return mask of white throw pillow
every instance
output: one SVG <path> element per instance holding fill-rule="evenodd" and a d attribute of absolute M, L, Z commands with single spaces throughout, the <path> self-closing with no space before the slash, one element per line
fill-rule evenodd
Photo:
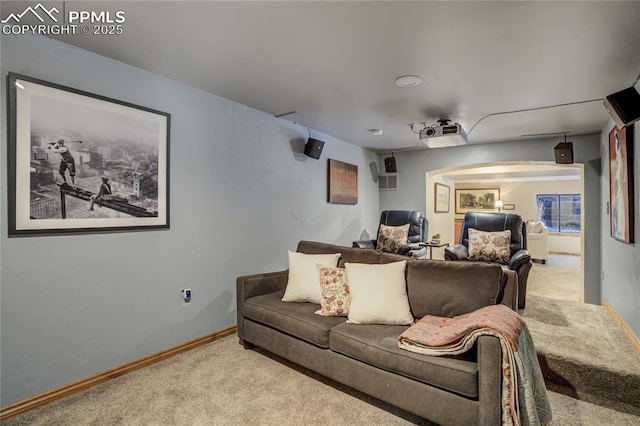
<path fill-rule="evenodd" d="M 348 322 L 356 324 L 377 324 L 400 325 L 412 324 L 414 320 L 411 313 L 407 295 L 405 275 L 406 261 L 402 261 L 385 264 L 369 264 L 345 263 L 351 296 L 351 302 L 348 315 Z"/>
<path fill-rule="evenodd" d="M 531 230 L 528 232 L 533 233 L 541 233 L 544 231 L 545 227 L 544 223 L 542 222 L 534 222 L 536 223 L 532 224 Z"/>
<path fill-rule="evenodd" d="M 308 302 L 320 304 L 322 299 L 322 294 L 318 270 L 316 265 L 320 265 L 335 268 L 341 255 L 340 253 L 330 254 L 307 254 L 289 251 L 289 266 L 288 281 L 284 296 L 282 300 L 285 302 Z"/>

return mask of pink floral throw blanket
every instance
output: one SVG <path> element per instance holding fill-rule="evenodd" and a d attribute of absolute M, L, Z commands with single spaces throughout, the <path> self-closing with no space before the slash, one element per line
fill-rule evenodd
<path fill-rule="evenodd" d="M 536 425 L 545 424 L 551 421 L 551 410 L 544 382 L 538 361 L 534 345 L 525 322 L 519 314 L 504 305 L 492 305 L 467 314 L 451 318 L 431 316 L 427 315 L 401 334 L 398 340 L 399 347 L 413 352 L 435 356 L 460 354 L 470 349 L 480 335 L 491 335 L 499 338 L 502 350 L 502 425 Z"/>

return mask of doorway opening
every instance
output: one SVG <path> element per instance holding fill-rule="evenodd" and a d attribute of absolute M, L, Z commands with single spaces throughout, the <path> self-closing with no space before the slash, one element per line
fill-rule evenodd
<path fill-rule="evenodd" d="M 584 164 L 559 165 L 553 162 L 529 161 L 500 162 L 480 163 L 434 170 L 426 173 L 426 196 L 427 204 L 425 210 L 431 234 L 440 233 L 442 241 L 455 245 L 459 242 L 459 230 L 465 210 L 455 196 L 463 194 L 469 190 L 487 190 L 501 201 L 502 207 L 495 207 L 490 211 L 501 211 L 520 215 L 525 222 L 530 221 L 534 223 L 541 219 L 541 212 L 538 203 L 538 196 L 548 194 L 566 195 L 570 194 L 577 195 L 580 201 L 574 208 L 580 219 L 580 232 L 549 232 L 548 237 L 549 252 L 544 264 L 536 259 L 529 277 L 527 294 L 536 294 L 547 293 L 547 297 L 551 297 L 584 302 L 584 236 L 588 229 L 581 225 L 584 224 Z M 560 283 L 551 291 L 548 277 L 555 274 L 566 282 Z M 449 192 L 448 209 L 443 208 L 442 196 Z M 434 259 L 443 257 L 443 251 L 433 253 Z M 439 208 L 434 208 L 440 195 Z"/>

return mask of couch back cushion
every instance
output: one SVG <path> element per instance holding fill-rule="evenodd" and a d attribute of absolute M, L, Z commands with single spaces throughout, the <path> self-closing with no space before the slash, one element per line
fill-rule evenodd
<path fill-rule="evenodd" d="M 380 252 L 372 249 L 351 248 L 347 247 L 341 248 L 340 249 L 342 256 L 339 262 L 339 267 L 344 267 L 344 263 L 359 263 L 376 264 L 380 262 Z"/>
<path fill-rule="evenodd" d="M 339 246 L 331 244 L 316 242 L 304 241 L 300 241 L 296 251 L 307 254 L 327 254 L 341 252 L 341 256 L 338 267 L 344 267 L 345 262 L 354 263 L 362 263 L 375 264 L 380 263 L 380 252 L 370 249 L 355 248 Z M 408 258 L 401 256 L 399 260 L 405 260 Z"/>
<path fill-rule="evenodd" d="M 421 318 L 426 315 L 432 315 L 444 317 L 452 317 L 468 313 L 483 307 L 499 303 L 504 291 L 504 284 L 502 268 L 497 264 L 492 264 L 476 262 L 453 262 L 425 260 L 410 260 L 407 264 L 407 289 L 409 301 L 413 315 L 417 319 Z"/>
<path fill-rule="evenodd" d="M 499 265 L 479 262 L 450 262 L 426 260 L 408 260 L 406 269 L 407 289 L 410 306 L 414 317 L 418 319 L 428 314 L 432 315 L 450 317 L 461 315 L 492 304 L 500 303 L 506 282 L 506 276 Z M 389 253 L 382 253 L 377 250 L 346 247 L 320 242 L 300 241 L 297 247 L 297 252 L 309 254 L 322 254 L 341 253 L 338 267 L 344 267 L 345 262 L 375 264 L 396 262 L 402 260 L 407 260 L 406 256 Z"/>
<path fill-rule="evenodd" d="M 377 263 L 389 263 L 396 262 L 404 260 L 408 260 L 408 257 L 406 256 L 393 253 L 380 252 L 379 255 L 380 253 Z"/>

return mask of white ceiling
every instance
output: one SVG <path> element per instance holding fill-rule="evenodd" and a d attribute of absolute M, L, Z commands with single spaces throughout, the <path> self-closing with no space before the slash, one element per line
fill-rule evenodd
<path fill-rule="evenodd" d="M 632 85 L 640 71 L 640 2 L 400 2 L 396 1 L 316 2 L 216 2 L 212 1 L 66 2 L 66 10 L 123 10 L 126 14 L 122 35 L 98 36 L 81 34 L 55 37 L 69 43 L 167 77 L 275 115 L 296 111 L 284 118 L 375 151 L 424 146 L 407 124 L 417 122 L 431 124 L 443 116 L 459 123 L 468 131 L 483 117 L 490 114 L 601 98 Z M 609 118 L 600 101 L 585 104 L 494 116 L 481 121 L 469 136 L 469 144 L 521 139 L 521 135 L 568 131 L 572 134 L 599 133 Z M 419 75 L 424 82 L 416 88 L 399 88 L 393 83 L 397 77 L 409 74 Z M 26 5 L 2 1 L 2 17 Z M 382 136 L 372 136 L 367 129 L 382 128 Z"/>

